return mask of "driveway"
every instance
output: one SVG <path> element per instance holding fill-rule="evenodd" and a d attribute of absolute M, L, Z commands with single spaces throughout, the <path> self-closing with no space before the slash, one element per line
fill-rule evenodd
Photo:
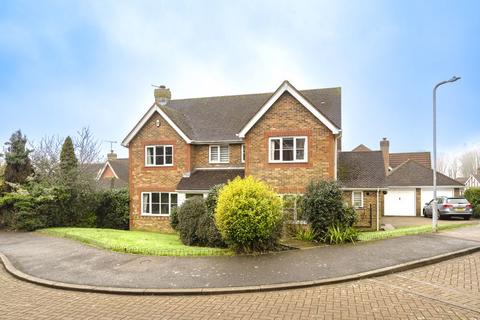
<path fill-rule="evenodd" d="M 391 216 L 381 217 L 381 224 L 390 224 L 397 228 L 400 227 L 414 226 L 431 225 L 432 222 L 431 218 L 417 217 L 401 217 L 399 216 L 395 217 Z M 473 219 L 468 221 L 461 219 L 457 218 L 453 218 L 449 220 L 439 220 L 439 225 L 445 224 L 449 224 L 480 223 L 479 219 Z"/>

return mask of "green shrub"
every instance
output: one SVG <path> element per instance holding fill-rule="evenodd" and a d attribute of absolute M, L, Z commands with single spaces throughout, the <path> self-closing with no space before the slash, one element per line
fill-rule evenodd
<path fill-rule="evenodd" d="M 473 216 L 477 218 L 480 218 L 480 189 L 479 187 L 476 187 L 465 190 L 464 197 L 471 203 L 473 210 Z"/>
<path fill-rule="evenodd" d="M 178 221 L 178 207 L 174 207 L 171 209 L 170 218 L 170 225 L 172 228 L 172 229 L 177 231 Z"/>
<path fill-rule="evenodd" d="M 188 199 L 178 208 L 177 213 L 178 224 L 177 224 L 176 228 L 179 233 L 181 241 L 186 245 L 205 245 L 206 239 L 200 239 L 197 233 L 200 226 L 200 221 L 201 217 L 206 215 L 206 208 L 204 199 L 200 197 L 193 197 Z"/>
<path fill-rule="evenodd" d="M 197 232 L 198 238 L 202 240 L 207 245 L 211 247 L 225 247 L 226 245 L 222 238 L 220 233 L 217 228 L 215 224 L 215 211 L 217 204 L 219 191 L 223 187 L 223 183 L 222 185 L 217 185 L 211 188 L 205 200 L 206 210 L 206 214 L 202 216 L 201 215 Z"/>
<path fill-rule="evenodd" d="M 339 224 L 348 227 L 353 226 L 357 219 L 355 211 L 351 208 L 345 207 L 343 201 L 342 192 L 336 182 L 326 181 L 311 181 L 307 187 L 307 190 L 304 196 L 303 208 L 305 216 L 310 224 L 316 240 L 323 240 L 328 232 L 329 227 Z"/>
<path fill-rule="evenodd" d="M 345 226 L 337 222 L 335 225 L 329 226 L 325 235 L 323 241 L 330 244 L 340 244 L 350 242 L 354 242 L 358 240 L 359 232 L 358 230 L 350 226 Z"/>
<path fill-rule="evenodd" d="M 244 178 L 246 179 L 237 178 L 230 182 L 220 190 L 217 206 L 215 213 L 215 223 L 223 238 L 227 245 L 239 252 L 243 252 L 264 251 L 272 248 L 276 245 L 281 233 L 283 218 L 282 199 L 264 183 L 251 177 Z"/>
<path fill-rule="evenodd" d="M 44 217 L 38 214 L 33 211 L 18 211 L 16 212 L 12 212 L 12 216 L 10 218 L 10 227 L 15 230 L 19 230 L 32 231 L 45 227 L 46 225 Z"/>
<path fill-rule="evenodd" d="M 110 189 L 98 192 L 97 197 L 97 202 L 95 212 L 95 223 L 98 228 L 120 229 L 127 230 L 129 227 L 129 193 L 127 189 Z"/>

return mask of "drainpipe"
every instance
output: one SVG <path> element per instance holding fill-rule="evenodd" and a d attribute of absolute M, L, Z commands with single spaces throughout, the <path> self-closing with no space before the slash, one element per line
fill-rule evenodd
<path fill-rule="evenodd" d="M 380 221 L 379 212 L 379 188 L 377 188 L 377 204 L 376 208 L 377 212 L 376 219 L 377 223 L 376 224 L 376 231 L 379 231 L 379 219 Z"/>

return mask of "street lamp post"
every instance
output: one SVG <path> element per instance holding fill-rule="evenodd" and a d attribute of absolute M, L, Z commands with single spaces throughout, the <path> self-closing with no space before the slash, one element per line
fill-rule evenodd
<path fill-rule="evenodd" d="M 433 195 L 434 201 L 433 199 L 432 218 L 432 228 L 433 232 L 437 232 L 438 224 L 438 218 L 437 195 L 437 177 L 436 146 L 436 94 L 437 88 L 444 84 L 457 81 L 460 77 L 453 76 L 451 79 L 444 81 L 439 82 L 433 89 Z"/>

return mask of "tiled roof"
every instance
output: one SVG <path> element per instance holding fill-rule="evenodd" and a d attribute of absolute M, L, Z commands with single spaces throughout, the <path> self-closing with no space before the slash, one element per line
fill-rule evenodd
<path fill-rule="evenodd" d="M 385 176 L 385 172 L 382 151 L 365 151 L 363 152 L 340 152 L 338 159 L 338 180 L 342 187 L 347 188 L 381 188 L 386 187 Z"/>
<path fill-rule="evenodd" d="M 208 190 L 214 186 L 220 184 L 226 183 L 230 180 L 232 180 L 238 176 L 244 178 L 244 169 L 209 169 L 201 170 L 195 170 L 195 171 L 191 173 L 190 177 L 183 177 L 178 184 L 176 189 L 184 191 L 185 190 L 195 190 L 204 191 Z"/>
<path fill-rule="evenodd" d="M 408 160 L 390 172 L 387 178 L 387 182 L 388 186 L 433 186 L 433 170 L 424 166 L 413 160 Z M 442 186 L 457 186 L 461 187 L 463 184 L 441 173 L 437 172 L 437 185 Z"/>
<path fill-rule="evenodd" d="M 431 168 L 431 159 L 430 152 L 406 152 L 404 153 L 390 153 L 389 156 L 389 166 L 394 169 L 400 165 L 408 160 L 413 160 L 422 165 L 428 168 Z"/>
<path fill-rule="evenodd" d="M 167 106 L 160 107 L 172 120 L 191 140 L 200 141 L 240 140 L 236 135 L 260 109 L 273 93 L 261 93 L 256 94 L 237 95 L 199 98 L 170 100 Z M 298 91 L 321 113 L 337 127 L 341 128 L 341 88 L 326 88 L 324 89 L 302 90 Z"/>
<path fill-rule="evenodd" d="M 458 181 L 460 183 L 465 184 L 469 177 L 459 177 L 454 180 Z"/>
<path fill-rule="evenodd" d="M 120 180 L 116 182 L 118 187 L 123 186 L 128 186 L 129 178 L 129 168 L 128 170 L 129 163 L 129 159 L 127 158 L 121 158 L 114 160 L 110 160 L 108 161 L 110 164 L 114 172 L 115 172 L 119 179 Z"/>
<path fill-rule="evenodd" d="M 372 151 L 372 150 L 368 148 L 368 147 L 363 144 L 361 144 L 359 145 L 352 150 L 352 152 L 365 152 Z"/>

